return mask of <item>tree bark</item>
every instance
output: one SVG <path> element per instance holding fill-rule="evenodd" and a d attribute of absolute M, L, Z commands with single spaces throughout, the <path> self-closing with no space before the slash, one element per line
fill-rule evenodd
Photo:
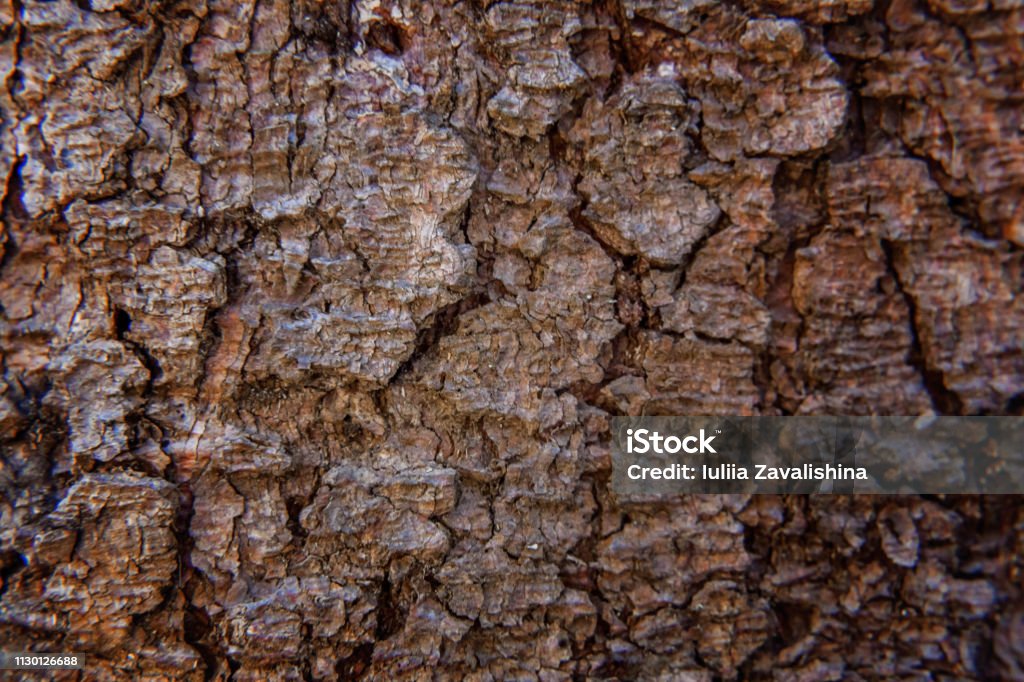
<path fill-rule="evenodd" d="M 1 280 L 3 381 L 0 385 L 0 649 L 86 653 L 86 679 L 614 679 L 691 680 L 1024 679 L 1024 507 L 1018 497 L 688 496 L 655 504 L 621 504 L 609 490 L 609 417 L 630 414 L 1020 414 L 1024 392 L 1024 38 L 1024 4 L 1015 0 L 576 0 L 179 0 L 15 0 L 1 6 L 0 172 L 4 172 Z"/>

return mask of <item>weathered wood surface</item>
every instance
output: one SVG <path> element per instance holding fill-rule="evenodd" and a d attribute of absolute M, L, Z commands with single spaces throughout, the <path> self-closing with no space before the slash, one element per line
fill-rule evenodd
<path fill-rule="evenodd" d="M 0 6 L 0 169 L 4 184 L 0 289 L 3 378 L 0 388 L 0 645 L 90 654 L 89 677 L 101 679 L 637 679 L 690 680 L 1024 679 L 1024 507 L 1017 498 L 707 497 L 625 508 L 609 494 L 608 416 L 618 414 L 1019 414 L 1024 390 L 1024 4 L 1013 0 L 578 0 L 334 0 L 49 0 L 10 0 Z"/>

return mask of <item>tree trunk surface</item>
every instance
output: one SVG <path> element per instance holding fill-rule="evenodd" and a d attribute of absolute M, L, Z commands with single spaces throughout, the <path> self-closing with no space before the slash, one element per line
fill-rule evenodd
<path fill-rule="evenodd" d="M 1024 388 L 1024 3 L 1015 0 L 326 0 L 8 0 L 0 6 L 0 171 L 3 175 L 0 426 L 0 649 L 86 653 L 85 679 L 688 680 L 1024 679 L 1024 505 L 1015 496 L 683 496 L 658 503 L 624 504 L 610 491 L 609 418 L 616 415 L 1021 414 Z"/>

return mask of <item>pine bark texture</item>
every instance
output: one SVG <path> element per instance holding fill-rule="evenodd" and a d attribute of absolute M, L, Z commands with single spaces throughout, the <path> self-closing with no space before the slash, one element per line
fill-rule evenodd
<path fill-rule="evenodd" d="M 88 653 L 86 679 L 677 680 L 1024 679 L 1024 506 L 1017 497 L 690 496 L 653 504 L 621 504 L 609 490 L 609 416 L 624 414 L 1020 414 L 1024 383 L 1024 4 L 1015 0 L 179 0 L 6 0 L 0 4 L 0 172 L 4 178 L 0 286 L 3 381 L 0 385 L 0 641 L 2 648 Z"/>

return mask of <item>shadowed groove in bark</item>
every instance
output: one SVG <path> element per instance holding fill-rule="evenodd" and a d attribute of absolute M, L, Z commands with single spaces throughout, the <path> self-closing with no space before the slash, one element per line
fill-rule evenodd
<path fill-rule="evenodd" d="M 905 302 L 910 313 L 909 318 L 912 344 L 908 360 L 919 372 L 928 391 L 937 414 L 954 415 L 963 414 L 963 404 L 955 392 L 949 390 L 945 385 L 941 371 L 927 367 L 917 329 L 918 313 L 916 303 L 904 287 L 898 271 L 894 266 L 893 244 L 887 240 L 882 240 L 881 244 L 884 252 L 889 273 L 897 284 L 898 289 Z"/>

